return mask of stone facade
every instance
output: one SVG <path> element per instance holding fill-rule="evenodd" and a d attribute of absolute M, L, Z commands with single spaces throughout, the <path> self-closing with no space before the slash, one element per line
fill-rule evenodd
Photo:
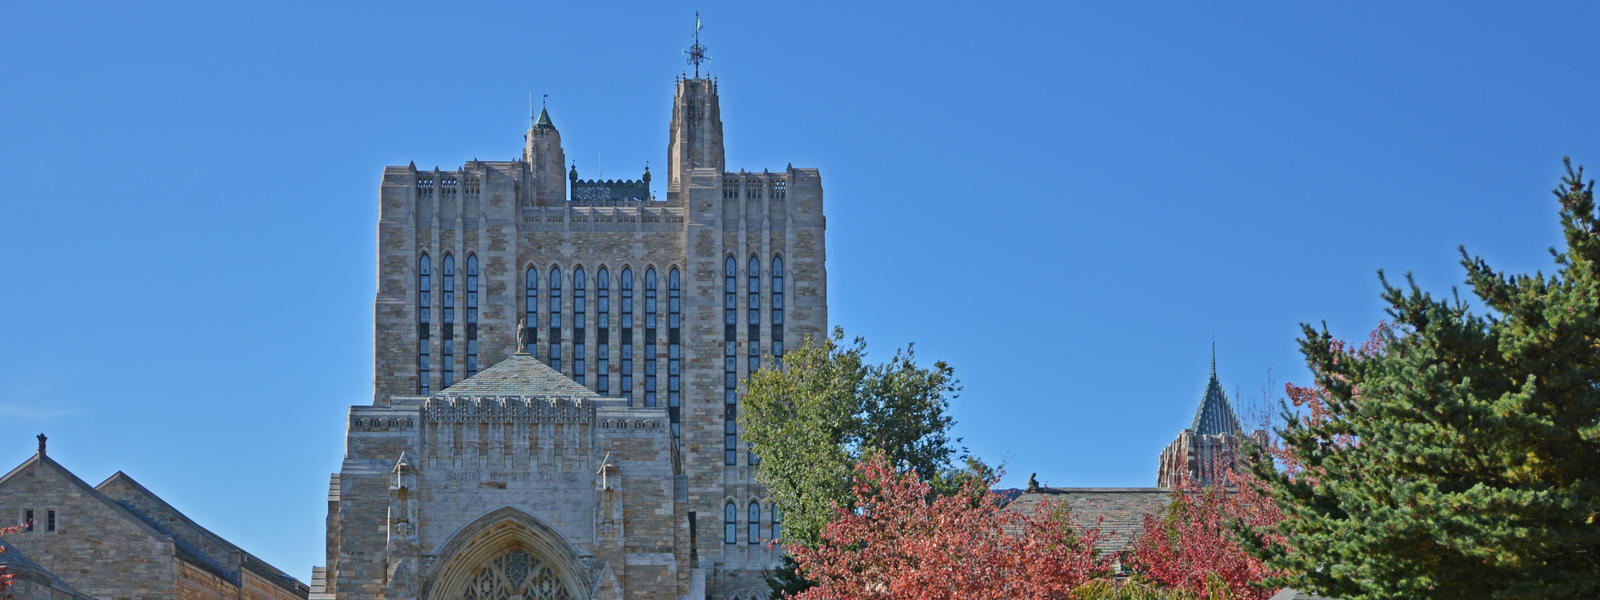
<path fill-rule="evenodd" d="M 525 134 L 521 161 L 470 162 L 452 171 L 419 171 L 414 165 L 385 168 L 379 190 L 378 290 L 374 306 L 374 398 L 350 411 L 345 463 L 330 480 L 327 558 L 319 598 L 449 598 L 475 577 L 492 578 L 513 562 L 551 571 L 570 597 L 739 598 L 766 594 L 760 574 L 780 557 L 768 544 L 774 511 L 753 476 L 751 456 L 736 423 L 739 380 L 826 328 L 827 308 L 822 190 L 817 170 L 726 171 L 717 80 L 682 77 L 675 82 L 664 199 L 650 192 L 651 172 L 625 181 L 584 180 L 566 163 L 560 135 L 547 111 L 540 111 Z M 725 539 L 725 513 L 733 506 L 733 538 Z"/>
<path fill-rule="evenodd" d="M 41 573 L 18 597 L 67 598 L 74 594 L 106 600 L 172 600 L 180 598 L 226 598 L 236 600 L 305 600 L 309 590 L 305 585 L 197 525 L 122 472 L 93 488 L 46 455 L 42 439 L 40 452 L 0 479 L 0 515 L 15 519 L 21 530 L 5 541 Z M 0 563 L 10 561 L 0 553 Z"/>

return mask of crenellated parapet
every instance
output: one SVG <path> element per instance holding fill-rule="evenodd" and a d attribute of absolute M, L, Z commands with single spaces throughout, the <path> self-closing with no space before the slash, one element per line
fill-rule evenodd
<path fill-rule="evenodd" d="M 579 179 L 575 165 L 569 171 L 570 187 L 570 201 L 575 204 L 598 206 L 615 206 L 624 204 L 648 201 L 653 199 L 650 190 L 651 175 L 647 166 L 639 180 L 605 180 L 597 179 L 587 180 Z"/>

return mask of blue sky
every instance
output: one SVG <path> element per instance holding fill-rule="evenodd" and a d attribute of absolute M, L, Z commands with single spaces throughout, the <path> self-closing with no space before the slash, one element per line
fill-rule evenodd
<path fill-rule="evenodd" d="M 942 5 L 938 3 L 616 4 L 513 2 L 429 6 L 394 3 L 30 3 L 12 6 L 0 28 L 0 158 L 11 173 L 0 195 L 9 268 L 0 296 L 0 420 L 0 464 L 25 461 L 40 430 L 51 434 L 51 456 L 93 484 L 122 469 L 206 526 L 303 579 L 322 558 L 327 475 L 339 469 L 345 408 L 370 400 L 376 192 L 382 166 L 414 162 L 426 168 L 518 155 L 530 91 L 550 94 L 550 112 L 580 173 L 627 177 L 664 160 L 672 84 L 698 8 L 720 85 L 729 168 L 819 167 L 825 188 L 831 318 L 882 356 L 912 340 L 925 361 L 950 361 L 966 388 L 954 405 L 958 433 L 977 456 L 1006 464 L 1013 487 L 1035 470 L 1048 486 L 1152 486 L 1158 451 L 1190 422 L 1204 386 L 1213 339 L 1224 386 L 1250 404 L 1307 375 L 1296 345 L 1300 322 L 1326 323 L 1338 335 L 1360 339 L 1383 315 L 1375 271 L 1408 272 L 1437 293 L 1461 283 L 1458 244 L 1511 272 L 1551 268 L 1546 248 L 1559 242 L 1553 196 L 1564 156 L 1600 168 L 1594 65 L 1600 43 L 1584 26 L 1600 17 L 1596 4 L 1431 3 L 1336 5 Z"/>

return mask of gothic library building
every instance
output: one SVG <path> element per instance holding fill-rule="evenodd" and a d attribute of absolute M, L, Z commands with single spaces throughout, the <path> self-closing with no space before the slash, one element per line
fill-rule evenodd
<path fill-rule="evenodd" d="M 753 479 L 752 456 L 737 425 L 739 382 L 804 338 L 824 333 L 827 311 L 822 190 L 816 169 L 729 173 L 725 165 L 717 80 L 708 76 L 677 79 L 670 123 L 664 199 L 652 196 L 648 168 L 637 181 L 583 180 L 567 164 L 556 124 L 543 109 L 527 129 L 521 161 L 472 161 L 453 171 L 418 171 L 414 165 L 385 168 L 379 193 L 378 286 L 374 307 L 374 399 L 349 411 L 345 461 L 330 482 L 326 565 L 316 575 L 312 596 L 341 599 L 431 599 L 741 598 L 766 596 L 761 574 L 779 555 L 767 542 L 780 534 L 782 518 Z"/>

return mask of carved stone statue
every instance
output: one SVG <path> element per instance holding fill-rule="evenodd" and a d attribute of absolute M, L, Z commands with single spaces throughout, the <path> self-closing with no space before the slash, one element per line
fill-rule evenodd
<path fill-rule="evenodd" d="M 38 453 L 42 455 L 45 454 L 46 448 L 47 437 L 44 433 L 37 434 L 38 444 Z"/>
<path fill-rule="evenodd" d="M 517 329 L 517 354 L 528 354 L 529 336 L 529 331 L 525 319 L 519 319 Z"/>
<path fill-rule="evenodd" d="M 1036 473 L 1032 473 L 1028 479 L 1026 492 L 1036 492 L 1041 488 L 1036 478 Z"/>

